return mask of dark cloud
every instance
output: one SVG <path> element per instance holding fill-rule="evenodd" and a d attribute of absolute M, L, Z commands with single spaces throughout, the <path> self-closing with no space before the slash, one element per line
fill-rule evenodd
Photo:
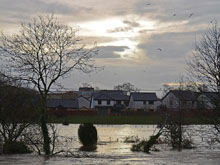
<path fill-rule="evenodd" d="M 195 32 L 184 32 L 186 33 L 181 32 L 177 33 L 178 32 L 174 32 L 172 33 L 171 32 L 167 33 L 154 35 L 147 41 L 144 41 L 138 45 L 139 48 L 145 52 L 147 56 L 153 59 L 158 60 L 172 61 L 176 60 L 180 60 L 184 61 L 184 58 L 194 47 L 193 43 L 195 42 Z"/>
<path fill-rule="evenodd" d="M 0 9 L 1 13 L 8 13 L 12 12 L 13 13 L 17 13 L 19 15 L 18 13 L 22 13 L 26 14 L 38 12 L 51 13 L 53 12 L 58 13 L 67 14 L 72 13 L 75 9 L 71 8 L 66 5 L 62 3 L 56 2 L 49 2 L 41 0 L 1 0 L 1 5 Z"/>
<path fill-rule="evenodd" d="M 123 23 L 129 25 L 131 27 L 139 27 L 140 25 L 138 22 L 129 20 L 124 20 Z"/>
<path fill-rule="evenodd" d="M 121 27 L 117 27 L 113 29 L 106 31 L 110 33 L 124 32 L 128 32 L 132 30 L 136 27 L 140 27 L 140 24 L 138 22 L 130 20 L 124 20 L 123 23 L 127 26 Z"/>
<path fill-rule="evenodd" d="M 124 46 L 100 46 L 102 47 L 98 47 L 99 51 L 99 54 L 95 57 L 98 58 L 120 58 L 120 55 L 116 53 L 118 52 L 122 52 L 126 49 L 128 49 L 128 47 Z"/>
<path fill-rule="evenodd" d="M 111 33 L 123 32 L 127 32 L 133 29 L 132 27 L 117 27 L 111 30 L 106 31 L 108 32 Z"/>
<path fill-rule="evenodd" d="M 1 23 L 11 23 L 15 22 L 15 23 L 23 21 L 30 19 L 33 15 L 40 14 L 46 14 L 44 13 L 50 14 L 52 13 L 61 15 L 72 16 L 76 17 L 81 14 L 84 13 L 90 13 L 93 9 L 94 8 L 83 6 L 78 6 L 76 5 L 73 7 L 60 1 L 53 2 L 49 1 L 39 0 L 1 0 L 0 11 L 1 18 L 0 16 Z"/>
<path fill-rule="evenodd" d="M 138 2 L 137 0 L 134 9 L 134 13 L 147 18 L 148 17 L 157 20 L 161 22 L 173 22 L 178 21 L 189 20 L 191 24 L 191 22 L 201 23 L 202 22 L 209 22 L 210 19 L 213 19 L 213 15 L 214 15 L 219 18 L 220 18 L 219 13 L 220 0 L 208 0 L 210 1 L 203 0 L 197 1 L 199 0 L 192 1 L 178 0 L 174 1 L 168 0 L 156 0 L 158 1 L 149 0 L 150 5 L 145 6 L 146 2 L 145 0 L 139 0 Z M 194 14 L 190 17 L 189 17 L 192 12 Z"/>

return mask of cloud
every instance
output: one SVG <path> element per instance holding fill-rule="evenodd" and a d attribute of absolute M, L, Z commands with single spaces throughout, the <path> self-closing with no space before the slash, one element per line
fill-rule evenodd
<path fill-rule="evenodd" d="M 132 27 L 116 27 L 116 28 L 111 30 L 107 30 L 107 32 L 111 33 L 122 32 L 127 32 L 133 29 Z"/>
<path fill-rule="evenodd" d="M 122 27 L 117 27 L 113 29 L 109 30 L 107 30 L 107 32 L 112 33 L 123 32 L 127 32 L 131 31 L 135 28 L 140 27 L 140 23 L 136 22 L 138 21 L 126 20 L 121 21 L 126 25 Z"/>
<path fill-rule="evenodd" d="M 91 76 L 91 82 L 96 83 L 97 81 L 106 86 L 110 87 L 113 84 L 119 84 L 127 80 L 139 88 L 150 88 L 152 89 L 159 88 L 163 82 L 173 82 L 179 79 L 179 74 L 185 71 L 185 56 L 191 52 L 194 47 L 195 39 L 199 36 L 211 25 L 210 21 L 215 19 L 220 23 L 220 12 L 219 8 L 220 4 L 220 0 L 202 0 L 198 1 L 174 0 L 125 0 L 121 1 L 115 0 L 108 1 L 98 0 L 76 0 L 72 1 L 68 0 L 49 0 L 45 1 L 41 0 L 1 0 L 0 11 L 0 29 L 12 29 L 11 32 L 14 32 L 15 26 L 22 21 L 29 21 L 34 16 L 41 14 L 49 13 L 53 12 L 61 22 L 69 25 L 76 24 L 80 24 L 97 21 L 101 23 L 96 26 L 90 24 L 86 30 L 91 29 L 94 31 L 81 35 L 86 45 L 93 44 L 96 40 L 100 48 L 99 54 L 95 60 L 104 65 L 110 66 L 107 70 L 95 76 Z M 120 23 L 110 27 L 103 21 L 118 19 Z M 87 75 L 82 80 L 82 82 L 90 81 Z M 80 82 L 81 73 L 76 80 Z M 150 21 L 154 22 L 152 26 L 148 25 Z M 194 13 L 193 16 L 189 17 L 190 13 Z M 128 40 L 135 43 L 129 44 Z M 113 70 L 116 74 L 109 72 Z M 135 60 L 141 56 L 140 60 Z M 122 57 L 130 57 L 126 59 Z"/>
<path fill-rule="evenodd" d="M 62 1 L 53 1 L 47 0 L 49 1 L 39 0 L 1 0 L 0 11 L 0 17 L 1 23 L 6 23 L 4 24 L 13 23 L 20 23 L 21 21 L 25 21 L 30 20 L 33 16 L 45 14 L 49 14 L 53 13 L 60 16 L 65 17 L 62 19 L 68 21 L 73 20 L 77 20 L 81 19 L 82 21 L 82 17 L 80 19 L 80 15 L 84 16 L 85 13 L 89 14 L 88 13 L 92 15 L 91 12 L 94 12 L 92 7 L 87 7 L 87 5 L 81 6 L 80 3 L 78 5 L 74 5 L 74 6 L 70 3 L 65 3 Z"/>
<path fill-rule="evenodd" d="M 102 47 L 98 47 L 99 51 L 99 54 L 94 58 L 120 58 L 120 55 L 117 53 L 125 51 L 125 50 L 129 48 L 125 46 L 100 46 Z"/>
<path fill-rule="evenodd" d="M 193 49 L 194 49 L 194 45 L 196 36 L 194 31 L 190 32 L 168 32 L 161 34 L 154 34 L 147 40 L 143 40 L 139 43 L 138 48 L 146 52 L 146 56 L 156 60 L 163 60 L 168 61 L 179 60 L 184 61 L 184 57 Z"/>
<path fill-rule="evenodd" d="M 139 27 L 140 25 L 138 22 L 129 20 L 124 20 L 123 23 L 126 24 L 131 27 Z"/>
<path fill-rule="evenodd" d="M 87 45 L 91 45 L 91 44 L 93 45 L 95 41 L 97 44 L 97 45 L 104 44 L 115 41 L 115 38 L 111 37 L 101 36 L 80 36 L 79 34 L 79 36 L 82 40 L 83 44 Z"/>
<path fill-rule="evenodd" d="M 39 14 L 40 12 L 47 13 L 57 13 L 68 14 L 72 13 L 77 10 L 80 10 L 78 9 L 71 8 L 64 4 L 60 2 L 49 2 L 41 0 L 2 0 L 0 10 L 2 14 L 7 13 L 17 13 L 17 15 L 15 16 L 19 17 L 22 15 L 29 15 L 29 14 L 38 12 Z"/>

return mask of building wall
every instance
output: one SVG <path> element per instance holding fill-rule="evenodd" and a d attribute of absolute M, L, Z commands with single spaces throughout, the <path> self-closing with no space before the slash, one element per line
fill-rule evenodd
<path fill-rule="evenodd" d="M 110 104 L 107 104 L 107 100 L 101 100 L 101 104 L 98 104 L 98 100 L 94 100 L 93 97 L 91 101 L 91 106 L 89 107 L 94 108 L 98 106 L 107 106 L 111 107 L 117 104 L 117 101 L 113 100 L 110 100 Z M 126 103 L 123 101 L 121 101 L 121 104 L 123 105 Z"/>
<path fill-rule="evenodd" d="M 169 109 L 177 109 L 179 105 L 179 102 L 175 95 L 171 92 L 162 100 L 162 105 L 164 105 Z"/>
<path fill-rule="evenodd" d="M 115 105 L 115 101 L 111 100 L 109 105 L 108 105 L 106 100 L 102 100 L 100 105 L 99 103 L 98 105 L 98 100 L 96 100 L 92 99 L 91 102 L 91 108 L 95 108 L 97 106 L 114 106 Z"/>
<path fill-rule="evenodd" d="M 83 97 L 79 97 L 78 100 L 79 105 L 79 109 L 81 109 L 83 107 L 90 108 L 90 101 Z"/>
<path fill-rule="evenodd" d="M 207 109 L 214 109 L 215 106 L 212 104 L 210 100 L 206 95 L 202 94 L 198 97 L 197 101 L 198 100 L 200 107 L 198 108 L 201 108 L 204 109 L 202 108 Z"/>
<path fill-rule="evenodd" d="M 157 107 L 159 104 L 159 102 L 158 101 L 154 101 L 153 104 L 149 104 L 149 101 L 146 101 L 146 104 L 144 104 L 144 101 L 134 101 L 132 95 L 129 102 L 129 106 L 127 106 L 131 109 L 137 109 L 135 110 L 140 109 L 149 110 L 153 110 L 155 111 Z"/>
<path fill-rule="evenodd" d="M 178 110 L 179 108 L 184 109 L 196 109 L 197 107 L 197 103 L 196 101 L 192 101 L 188 100 L 187 101 L 183 100 L 179 100 L 171 91 L 162 101 L 162 105 L 164 105 L 169 109 L 174 110 Z"/>

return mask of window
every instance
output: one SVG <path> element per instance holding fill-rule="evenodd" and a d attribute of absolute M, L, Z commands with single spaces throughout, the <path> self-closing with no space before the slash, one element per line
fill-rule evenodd
<path fill-rule="evenodd" d="M 100 100 L 98 100 L 98 105 L 101 105 L 102 103 L 102 101 Z"/>
<path fill-rule="evenodd" d="M 143 104 L 146 105 L 146 101 L 143 101 Z"/>
<path fill-rule="evenodd" d="M 110 100 L 107 100 L 107 105 L 110 105 Z"/>
<path fill-rule="evenodd" d="M 121 104 L 121 102 L 122 101 L 118 100 L 117 99 L 116 104 Z"/>
<path fill-rule="evenodd" d="M 149 101 L 149 105 L 154 105 L 154 101 Z"/>

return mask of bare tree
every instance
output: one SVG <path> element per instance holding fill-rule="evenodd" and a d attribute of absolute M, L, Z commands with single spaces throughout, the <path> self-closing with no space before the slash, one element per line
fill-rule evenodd
<path fill-rule="evenodd" d="M 130 93 L 133 92 L 138 92 L 141 90 L 137 88 L 132 84 L 128 82 L 126 82 L 121 85 L 118 85 L 114 86 L 115 91 L 116 90 L 120 90 L 125 91 Z"/>
<path fill-rule="evenodd" d="M 0 137 L 2 137 L 3 143 L 6 145 L 14 144 L 21 140 L 21 138 L 24 133 L 28 127 L 34 123 L 37 115 L 38 115 L 36 110 L 39 98 L 36 91 L 25 88 L 23 88 L 18 85 L 19 86 L 13 86 L 9 84 L 7 80 L 2 80 L 0 76 L 0 131 Z"/>
<path fill-rule="evenodd" d="M 6 59 L 7 68 L 15 78 L 23 80 L 32 84 L 37 88 L 40 94 L 42 107 L 41 110 L 41 119 L 40 121 L 44 143 L 43 147 L 46 155 L 50 155 L 50 138 L 47 126 L 46 112 L 47 100 L 47 96 L 52 86 L 56 85 L 57 80 L 61 78 L 65 78 L 69 73 L 75 69 L 87 73 L 92 71 L 95 69 L 94 62 L 92 57 L 98 53 L 96 46 L 88 50 L 81 42 L 81 39 L 76 36 L 77 29 L 59 23 L 53 15 L 49 16 L 41 16 L 34 18 L 30 23 L 22 23 L 20 33 L 12 36 L 8 36 L 4 34 L 1 34 L 0 39 L 0 51 L 4 56 L 5 61 Z"/>
<path fill-rule="evenodd" d="M 199 40 L 201 41 L 196 43 L 195 50 L 192 57 L 190 57 L 187 61 L 188 67 L 188 71 L 190 78 L 195 82 L 199 82 L 198 85 L 205 84 L 207 88 L 208 87 L 209 90 L 220 93 L 220 28 L 216 26 L 218 25 L 216 21 L 214 25 L 208 29 L 207 33 L 204 33 L 201 40 Z"/>
<path fill-rule="evenodd" d="M 188 65 L 188 71 L 190 79 L 195 82 L 200 82 L 196 84 L 204 85 L 204 87 L 199 89 L 201 89 L 207 91 L 215 92 L 216 97 L 214 97 L 210 98 L 211 103 L 213 104 L 216 110 L 219 110 L 220 106 L 220 29 L 217 25 L 217 24 L 216 20 L 215 23 L 209 28 L 207 32 L 203 34 L 202 38 L 199 43 L 198 41 L 196 44 L 194 53 L 192 57 L 193 58 L 188 59 L 187 63 Z M 213 125 L 214 123 L 214 127 L 217 131 L 219 135 L 220 132 L 220 127 L 219 123 L 220 123 L 219 119 L 212 117 Z"/>

